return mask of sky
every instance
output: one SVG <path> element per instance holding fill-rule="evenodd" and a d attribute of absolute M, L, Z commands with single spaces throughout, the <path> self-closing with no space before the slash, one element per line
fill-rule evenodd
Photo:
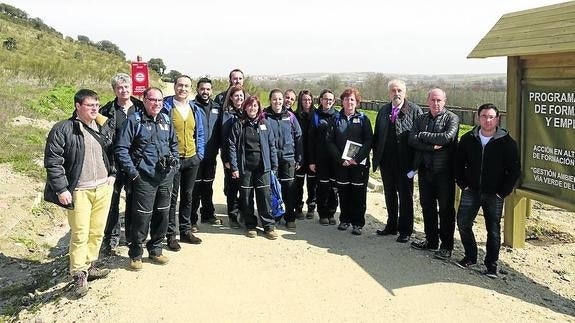
<path fill-rule="evenodd" d="M 0 0 L 27 12 L 30 17 L 37 17 L 66 36 L 84 35 L 94 42 L 110 40 L 126 53 L 126 58 L 135 61 L 137 55 L 141 55 L 146 62 L 151 58 L 162 58 L 168 70 L 175 70 L 194 77 L 206 75 L 214 77 L 226 76 L 234 68 L 241 68 L 248 75 L 278 75 L 306 73 L 373 72 L 391 74 L 431 74 L 506 73 L 506 58 L 468 59 L 466 57 L 503 14 L 558 3 L 566 1 L 538 0 L 429 1 L 423 0 L 383 1 L 365 0 L 292 0 L 288 1 L 260 0 L 213 0 L 205 1 L 165 0 L 159 1 L 85 0 Z"/>

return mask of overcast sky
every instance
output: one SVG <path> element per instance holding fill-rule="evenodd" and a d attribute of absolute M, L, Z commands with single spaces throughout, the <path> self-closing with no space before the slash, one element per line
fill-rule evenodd
<path fill-rule="evenodd" d="M 163 0 L 159 1 L 85 0 L 40 1 L 36 0 L 0 0 L 25 11 L 32 17 L 39 17 L 46 23 L 67 36 L 85 35 L 93 41 L 108 40 L 116 44 L 133 60 L 140 54 L 146 62 L 151 58 L 162 58 L 167 67 L 192 76 L 208 75 L 223 76 L 238 66 L 248 75 L 305 73 L 310 72 L 370 72 L 415 74 L 506 73 L 506 60 L 502 58 L 466 59 L 467 55 L 503 14 L 563 2 L 550 0 L 514 0 L 450 1 L 408 0 L 391 2 L 372 0 L 332 0 L 328 1 L 300 0 L 281 1 L 265 0 L 211 0 L 207 1 Z"/>

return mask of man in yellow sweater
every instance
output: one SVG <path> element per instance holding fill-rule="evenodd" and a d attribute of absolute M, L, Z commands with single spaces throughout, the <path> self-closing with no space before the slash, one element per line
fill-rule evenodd
<path fill-rule="evenodd" d="M 192 88 L 192 79 L 186 75 L 181 75 L 176 81 L 174 87 L 175 95 L 165 98 L 163 108 L 170 116 L 177 136 L 180 159 L 180 168 L 174 178 L 169 215 L 169 221 L 167 234 L 168 248 L 173 251 L 179 251 L 181 247 L 176 237 L 177 232 L 176 225 L 176 205 L 179 192 L 180 198 L 178 217 L 180 241 L 193 244 L 201 244 L 201 239 L 194 236 L 193 232 L 197 229 L 197 224 L 191 222 L 192 198 L 194 185 L 200 162 L 203 158 L 204 146 L 204 136 L 201 115 L 194 106 L 189 98 Z"/>

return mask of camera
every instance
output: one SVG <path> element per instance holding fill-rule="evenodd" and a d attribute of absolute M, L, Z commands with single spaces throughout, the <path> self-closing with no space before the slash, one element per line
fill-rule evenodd
<path fill-rule="evenodd" d="M 177 169 L 179 162 L 179 160 L 171 155 L 161 156 L 156 165 L 156 170 L 161 173 L 167 174 L 168 173 L 173 169 Z"/>

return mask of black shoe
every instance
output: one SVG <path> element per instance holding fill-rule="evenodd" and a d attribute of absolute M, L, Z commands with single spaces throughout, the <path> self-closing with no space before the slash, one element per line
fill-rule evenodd
<path fill-rule="evenodd" d="M 176 252 L 181 250 L 181 247 L 178 241 L 175 237 L 169 237 L 167 241 L 167 245 L 169 250 Z"/>
<path fill-rule="evenodd" d="M 453 251 L 441 248 L 434 253 L 434 257 L 441 260 L 447 260 L 451 258 L 452 252 Z"/>
<path fill-rule="evenodd" d="M 471 267 L 472 266 L 476 265 L 476 261 L 472 260 L 466 256 L 457 263 L 456 264 L 457 266 L 463 269 L 467 269 Z"/>
<path fill-rule="evenodd" d="M 352 229 L 352 234 L 355 235 L 361 235 L 362 233 L 362 227 L 357 226 L 353 226 Z"/>
<path fill-rule="evenodd" d="M 239 229 L 240 227 L 240 225 L 237 219 L 235 218 L 230 217 L 229 220 L 229 224 L 231 228 L 235 229 Z"/>
<path fill-rule="evenodd" d="M 342 231 L 346 231 L 350 225 L 350 223 L 341 222 L 338 227 L 338 230 Z"/>
<path fill-rule="evenodd" d="M 223 223 L 221 219 L 219 219 L 214 216 L 214 217 L 207 218 L 205 219 L 201 219 L 201 223 L 208 223 L 214 225 L 221 225 Z"/>
<path fill-rule="evenodd" d="M 392 230 L 387 226 L 382 230 L 377 229 L 376 234 L 381 236 L 394 235 L 395 235 L 399 232 L 396 230 Z"/>
<path fill-rule="evenodd" d="M 199 238 L 193 235 L 194 234 L 190 231 L 188 231 L 180 235 L 180 241 L 183 242 L 193 244 L 201 244 L 202 240 Z"/>
<path fill-rule="evenodd" d="M 118 255 L 117 248 L 109 245 L 103 245 L 100 250 L 100 252 L 103 256 L 108 257 L 112 256 L 116 256 Z"/>
<path fill-rule="evenodd" d="M 334 217 L 330 217 L 329 219 L 328 217 L 328 224 L 331 225 L 336 225 L 337 223 L 336 219 Z"/>
<path fill-rule="evenodd" d="M 305 219 L 305 215 L 304 215 L 302 210 L 297 210 L 296 209 L 295 214 L 296 219 L 301 220 Z"/>
<path fill-rule="evenodd" d="M 396 240 L 397 242 L 402 243 L 407 243 L 410 239 L 410 235 L 404 234 L 400 234 Z"/>
<path fill-rule="evenodd" d="M 432 244 L 427 240 L 423 240 L 419 241 L 415 241 L 411 243 L 411 247 L 415 249 L 422 250 L 436 250 L 438 249 L 438 245 L 436 244 Z"/>
<path fill-rule="evenodd" d="M 494 279 L 498 278 L 497 265 L 498 264 L 493 263 L 491 264 L 485 264 L 486 267 L 486 271 L 483 273 L 488 277 Z"/>

